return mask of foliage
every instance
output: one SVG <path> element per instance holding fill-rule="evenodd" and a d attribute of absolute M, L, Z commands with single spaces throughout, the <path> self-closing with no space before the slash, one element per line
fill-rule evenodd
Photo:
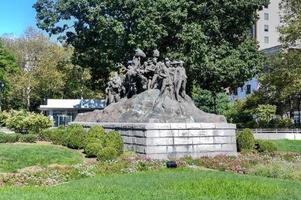
<path fill-rule="evenodd" d="M 64 147 L 45 144 L 0 144 L 0 155 L 1 159 L 0 166 L 0 173 L 9 172 L 14 172 L 18 170 L 26 167 L 35 166 L 39 166 L 43 167 L 47 166 L 51 164 L 73 164 L 77 163 L 82 162 L 82 157 L 79 152 L 73 151 Z"/>
<path fill-rule="evenodd" d="M 18 140 L 19 142 L 30 143 L 34 143 L 36 142 L 38 138 L 36 134 L 22 134 L 19 136 L 19 140 Z"/>
<path fill-rule="evenodd" d="M 85 68 L 92 67 L 92 81 L 101 81 L 96 87 L 103 88 L 110 72 L 116 63 L 126 63 L 130 53 L 138 47 L 149 53 L 157 47 L 164 57 L 179 58 L 186 61 L 190 87 L 194 79 L 200 87 L 217 93 L 228 87 L 235 88 L 254 76 L 261 68 L 263 64 L 261 55 L 257 50 L 256 42 L 249 38 L 249 30 L 257 19 L 257 12 L 268 0 L 257 0 L 234 2 L 229 0 L 225 1 L 212 0 L 190 1 L 137 0 L 113 1 L 83 0 L 79 1 L 71 0 L 62 1 L 58 0 L 39 0 L 34 4 L 37 14 L 37 26 L 52 35 L 57 35 L 61 41 L 74 46 L 74 61 Z"/>
<path fill-rule="evenodd" d="M 1 111 L 0 114 L 0 126 L 6 126 L 6 120 L 9 118 L 10 114 L 10 113 L 5 111 Z"/>
<path fill-rule="evenodd" d="M 255 146 L 255 141 L 254 136 L 251 130 L 249 129 L 245 129 L 241 131 L 237 134 L 237 143 L 238 151 L 249 150 L 253 150 Z"/>
<path fill-rule="evenodd" d="M 64 141 L 65 133 L 66 133 L 65 131 L 65 127 L 61 126 L 57 128 L 48 129 L 43 131 L 42 134 L 43 139 L 47 139 L 45 140 L 50 141 L 54 144 L 61 145 L 63 145 Z"/>
<path fill-rule="evenodd" d="M 116 148 L 109 146 L 107 146 L 99 150 L 97 154 L 97 158 L 99 161 L 103 161 L 112 160 L 118 157 L 118 153 L 119 153 Z"/>
<path fill-rule="evenodd" d="M 253 117 L 253 113 L 252 115 L 253 109 L 248 109 L 246 101 L 238 100 L 229 105 L 231 106 L 229 108 L 225 113 L 225 117 L 226 117 L 228 122 L 232 123 L 236 123 L 238 128 L 248 128 L 246 127 L 253 128 L 256 123 Z"/>
<path fill-rule="evenodd" d="M 88 143 L 86 146 L 85 144 L 84 150 L 85 155 L 86 153 L 86 157 L 96 157 L 98 153 L 103 147 L 103 145 L 99 142 L 92 142 L 94 143 Z"/>
<path fill-rule="evenodd" d="M 290 45 L 296 45 L 296 44 L 301 38 L 300 34 L 301 28 L 301 1 L 299 0 L 282 0 L 281 4 L 283 25 L 280 29 L 281 35 L 281 42 L 289 46 Z"/>
<path fill-rule="evenodd" d="M 98 142 L 99 144 L 103 146 L 105 142 L 105 129 L 104 131 L 103 127 L 99 126 L 92 126 L 88 131 L 86 137 L 86 144 Z"/>
<path fill-rule="evenodd" d="M 63 140 L 63 145 L 64 145 L 70 148 L 75 149 L 81 149 L 84 147 L 85 143 L 85 136 L 86 134 L 84 129 L 81 125 L 73 124 L 71 125 L 70 125 L 66 128 Z"/>
<path fill-rule="evenodd" d="M 5 121 L 6 126 L 9 128 L 21 133 L 25 133 L 40 134 L 43 130 L 48 128 L 52 126 L 52 121 L 47 117 L 43 115 L 29 112 L 23 110 L 17 111 L 12 110 L 14 111 L 11 111 L 8 117 Z"/>
<path fill-rule="evenodd" d="M 262 127 L 270 122 L 271 119 L 275 116 L 276 112 L 276 106 L 267 104 L 268 105 L 257 105 L 259 106 L 255 109 L 254 113 L 258 121 L 261 126 Z"/>
<path fill-rule="evenodd" d="M 12 134 L 0 133 L 0 143 L 13 143 L 17 142 L 19 138 L 19 134 Z"/>
<path fill-rule="evenodd" d="M 62 46 L 53 42 L 42 33 L 30 27 L 25 31 L 24 35 L 19 38 L 4 38 L 3 40 L 6 47 L 16 55 L 18 65 L 20 66 L 18 73 L 7 76 L 10 83 L 15 86 L 11 88 L 10 92 L 5 95 L 6 102 L 5 103 L 6 107 L 12 107 L 18 109 L 36 110 L 38 106 L 44 103 L 45 99 L 52 98 L 78 98 L 83 97 L 87 98 L 94 97 L 94 93 L 88 88 L 91 77 L 89 69 L 83 69 L 80 67 L 72 64 L 72 60 L 73 48 L 66 46 Z"/>
<path fill-rule="evenodd" d="M 0 97 L 3 105 L 3 92 L 5 96 L 12 88 L 12 84 L 9 82 L 8 78 L 10 74 L 15 75 L 18 71 L 16 60 L 12 52 L 11 52 L 6 48 L 4 47 L 2 39 L 0 37 L 0 81 L 4 84 L 4 88 L 0 88 Z"/>
<path fill-rule="evenodd" d="M 301 81 L 300 77 L 301 69 L 301 53 L 297 50 L 291 50 L 281 52 L 273 56 L 269 56 L 268 68 L 266 72 L 262 73 L 259 79 L 261 85 L 260 89 L 260 93 L 264 94 L 262 98 L 266 104 L 276 105 L 277 108 L 276 113 L 281 116 L 282 116 L 290 112 L 290 116 L 293 116 L 294 111 L 299 111 L 301 106 L 301 94 L 300 85 Z"/>
<path fill-rule="evenodd" d="M 276 151 L 277 149 L 276 143 L 275 145 L 273 142 L 264 140 L 256 140 L 255 145 L 257 151 L 261 153 L 272 153 Z"/>
<path fill-rule="evenodd" d="M 293 123 L 291 119 L 289 118 L 283 118 L 279 120 L 279 127 L 282 128 L 288 127 L 292 127 Z"/>
<path fill-rule="evenodd" d="M 194 101 L 197 107 L 205 112 L 211 113 L 222 114 L 223 114 L 229 109 L 230 105 L 230 101 L 229 97 L 226 93 L 222 93 L 214 94 L 211 92 L 207 90 L 203 90 L 198 87 L 194 85 L 193 87 L 192 94 L 192 98 Z"/>
<path fill-rule="evenodd" d="M 121 155 L 123 152 L 123 141 L 121 135 L 116 131 L 111 131 L 107 133 L 105 139 L 105 146 L 108 147 L 115 149 L 117 153 L 117 155 Z"/>

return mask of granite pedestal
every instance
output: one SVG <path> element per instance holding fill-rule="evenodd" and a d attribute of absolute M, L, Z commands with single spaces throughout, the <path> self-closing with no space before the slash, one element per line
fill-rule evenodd
<path fill-rule="evenodd" d="M 86 122 L 75 122 L 76 124 L 80 124 L 87 128 L 97 125 L 104 127 L 106 131 L 115 130 L 121 134 L 124 142 L 124 149 L 148 156 L 149 157 L 155 159 L 177 159 L 186 156 L 190 156 L 194 158 L 197 158 L 205 156 L 226 155 L 235 155 L 237 154 L 235 129 L 236 131 L 236 125 L 227 123 L 108 123 Z"/>

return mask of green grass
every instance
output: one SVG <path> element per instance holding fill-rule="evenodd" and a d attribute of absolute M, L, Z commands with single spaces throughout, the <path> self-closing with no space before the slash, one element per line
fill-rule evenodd
<path fill-rule="evenodd" d="M 301 154 L 301 141 L 299 140 L 274 140 L 276 141 L 272 141 L 277 145 L 277 149 L 278 151 L 291 152 L 300 152 Z"/>
<path fill-rule="evenodd" d="M 96 200 L 100 199 L 149 200 L 171 199 L 176 200 L 190 199 L 217 200 L 270 200 L 290 200 L 301 199 L 301 182 L 286 181 L 278 179 L 273 179 L 250 176 L 237 175 L 229 173 L 209 171 L 187 170 L 164 170 L 160 172 L 151 172 L 121 175 L 88 178 L 75 181 L 66 184 L 50 187 L 10 187 L 0 188 L 0 199 L 7 200 L 13 200 L 17 199 L 28 200 L 33 200 L 37 199 L 50 200 L 56 199 L 65 200 L 81 200 L 83 199 Z"/>
<path fill-rule="evenodd" d="M 53 145 L 39 144 L 0 144 L 0 173 L 7 172 L 15 172 L 16 170 L 31 166 L 46 166 L 50 164 L 72 164 L 76 163 L 81 162 L 83 158 L 80 153 L 63 147 Z"/>

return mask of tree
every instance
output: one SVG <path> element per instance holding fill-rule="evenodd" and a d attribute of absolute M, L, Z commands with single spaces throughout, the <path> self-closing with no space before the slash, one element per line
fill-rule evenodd
<path fill-rule="evenodd" d="M 220 114 L 222 115 L 225 114 L 230 107 L 230 103 L 229 96 L 225 93 L 222 92 L 217 94 L 215 99 L 215 96 L 214 98 L 212 92 L 207 90 L 203 90 L 200 88 L 196 86 L 194 86 L 192 92 L 192 98 L 194 101 L 197 107 L 206 112 Z"/>
<path fill-rule="evenodd" d="M 282 0 L 281 4 L 281 8 L 283 13 L 282 19 L 283 21 L 283 25 L 280 29 L 281 35 L 281 40 L 283 44 L 288 45 L 286 46 L 296 45 L 296 42 L 300 41 L 301 37 L 301 0 Z"/>
<path fill-rule="evenodd" d="M 259 80 L 261 84 L 260 92 L 264 94 L 265 102 L 266 103 L 278 106 L 277 107 L 277 114 L 282 115 L 290 111 L 292 117 L 295 110 L 301 111 L 301 79 L 300 75 L 301 71 L 301 52 L 297 50 L 290 50 L 286 52 L 281 52 L 269 58 L 269 66 L 268 71 L 264 73 L 260 76 Z"/>
<path fill-rule="evenodd" d="M 184 0 L 175 1 L 171 0 L 122 0 L 63 0 L 38 0 L 34 7 L 37 12 L 37 26 L 52 35 L 58 35 L 61 41 L 74 46 L 74 62 L 85 68 L 91 67 L 92 79 L 101 83 L 93 86 L 103 89 L 111 71 L 117 63 L 126 63 L 133 50 L 138 47 L 150 54 L 153 49 L 158 48 L 163 56 L 185 60 L 188 77 L 188 87 L 191 92 L 193 80 L 202 88 L 212 91 L 214 96 L 228 87 L 235 88 L 254 76 L 262 68 L 262 56 L 258 53 L 256 42 L 249 37 L 249 30 L 256 21 L 257 17 L 256 11 L 266 4 L 267 0 L 234 1 L 230 0 L 223 1 L 215 0 L 194 0 L 190 1 Z"/>
<path fill-rule="evenodd" d="M 262 127 L 267 126 L 267 125 L 274 116 L 275 116 L 276 112 L 276 106 L 267 104 L 265 105 L 260 105 L 256 108 L 254 113 L 258 121 L 258 122 L 261 126 Z"/>
<path fill-rule="evenodd" d="M 31 28 L 27 29 L 22 37 L 13 39 L 6 38 L 5 43 L 8 48 L 16 54 L 17 60 L 20 67 L 19 73 L 9 76 L 9 80 L 14 86 L 8 96 L 13 100 L 19 100 L 19 105 L 14 108 L 26 108 L 29 110 L 34 110 L 48 98 L 67 98 L 94 97 L 94 95 L 86 86 L 90 80 L 90 74 L 89 70 L 79 71 L 79 67 L 71 63 L 71 58 L 74 50 L 68 46 L 64 47 L 52 42 L 45 36 L 41 33 Z"/>
<path fill-rule="evenodd" d="M 18 71 L 18 69 L 16 61 L 14 55 L 8 49 L 4 47 L 3 42 L 0 37 L 0 79 L 1 83 L 0 87 L 0 110 L 4 100 L 4 102 L 7 100 L 2 98 L 5 97 L 12 87 L 7 77 L 9 77 L 10 74 L 16 74 Z M 2 83 L 4 87 L 2 89 Z"/>

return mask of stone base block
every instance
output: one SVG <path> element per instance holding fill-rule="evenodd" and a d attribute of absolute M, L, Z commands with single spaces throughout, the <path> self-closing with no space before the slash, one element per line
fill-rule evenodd
<path fill-rule="evenodd" d="M 119 132 L 123 138 L 125 150 L 133 151 L 139 154 L 143 154 L 154 159 L 177 159 L 186 156 L 190 156 L 194 158 L 197 158 L 205 156 L 226 155 L 237 155 L 236 142 L 236 125 L 225 123 L 99 123 L 77 122 L 75 123 L 80 124 L 87 128 L 95 125 L 99 125 L 103 127 L 108 131 L 115 130 Z"/>

